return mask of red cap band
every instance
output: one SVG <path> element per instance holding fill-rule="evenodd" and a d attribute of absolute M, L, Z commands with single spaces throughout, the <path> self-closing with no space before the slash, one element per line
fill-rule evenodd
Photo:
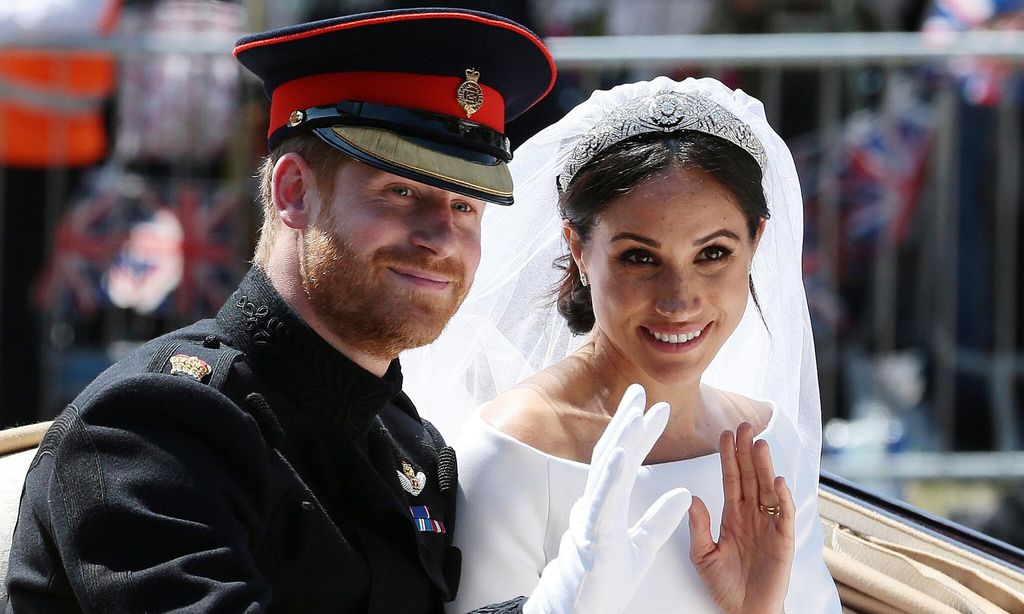
<path fill-rule="evenodd" d="M 390 72 L 349 72 L 318 74 L 300 78 L 284 83 L 274 90 L 271 100 L 270 125 L 268 136 L 287 124 L 290 114 L 294 111 L 346 101 L 364 102 L 401 107 L 463 118 L 488 127 L 500 133 L 504 133 L 504 100 L 498 91 L 480 83 L 483 94 L 483 105 L 470 118 L 458 103 L 456 96 L 457 89 L 465 81 L 458 77 L 452 77 Z"/>

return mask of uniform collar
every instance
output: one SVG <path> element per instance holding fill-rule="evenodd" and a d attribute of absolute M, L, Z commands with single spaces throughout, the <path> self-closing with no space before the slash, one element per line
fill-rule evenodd
<path fill-rule="evenodd" d="M 217 318 L 231 335 L 235 347 L 245 353 L 258 374 L 270 380 L 270 387 L 294 399 L 301 410 L 317 414 L 322 423 L 345 427 L 357 436 L 365 434 L 382 407 L 401 392 L 402 376 L 398 360 L 394 360 L 383 377 L 378 377 L 358 365 L 334 348 L 309 327 L 280 295 L 265 274 L 257 267 L 252 267 L 237 289 L 219 311 Z"/>

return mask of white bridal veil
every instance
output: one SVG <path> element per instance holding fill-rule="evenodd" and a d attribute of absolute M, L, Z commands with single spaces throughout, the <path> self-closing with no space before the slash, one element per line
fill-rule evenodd
<path fill-rule="evenodd" d="M 753 261 L 752 275 L 765 320 L 764 324 L 750 298 L 741 322 L 704 374 L 703 383 L 758 399 L 770 400 L 796 424 L 810 465 L 817 472 L 821 441 L 820 404 L 811 329 L 801 274 L 802 204 L 798 180 L 790 150 L 768 124 L 761 102 L 710 78 L 675 81 L 662 76 L 651 81 L 620 85 L 607 91 L 598 91 L 556 123 L 537 134 L 515 151 L 511 167 L 515 188 L 515 206 L 489 207 L 483 219 L 482 258 L 468 299 L 435 343 L 402 355 L 405 388 L 425 418 L 433 422 L 451 442 L 471 413 L 498 393 L 572 352 L 584 339 L 572 335 L 554 306 L 550 291 L 561 275 L 551 263 L 568 250 L 562 239 L 556 180 L 581 138 L 616 109 L 632 101 L 666 91 L 686 93 L 720 104 L 747 125 L 763 147 L 766 159 L 763 185 L 771 216 Z M 715 133 L 714 126 L 691 124 L 701 131 Z M 701 122 L 701 117 L 690 117 L 687 122 Z"/>

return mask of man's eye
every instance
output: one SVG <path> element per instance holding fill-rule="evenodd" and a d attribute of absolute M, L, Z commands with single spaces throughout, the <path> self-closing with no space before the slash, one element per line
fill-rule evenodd
<path fill-rule="evenodd" d="M 452 206 L 456 211 L 467 213 L 471 213 L 475 210 L 469 203 L 462 201 L 455 201 Z"/>
<path fill-rule="evenodd" d="M 392 189 L 393 192 L 400 196 L 405 197 L 410 197 L 414 195 L 412 189 L 406 186 L 394 186 Z"/>

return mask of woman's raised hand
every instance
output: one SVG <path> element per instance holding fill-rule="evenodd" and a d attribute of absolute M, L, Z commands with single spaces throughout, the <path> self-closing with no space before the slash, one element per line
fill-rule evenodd
<path fill-rule="evenodd" d="M 753 427 L 748 423 L 742 423 L 737 430 L 735 440 L 732 432 L 722 433 L 720 445 L 725 501 L 718 543 L 712 539 L 709 513 L 704 502 L 694 496 L 689 513 L 691 540 L 690 557 L 714 601 L 727 613 L 782 613 L 787 593 L 795 547 L 794 526 L 795 508 L 792 496 L 783 478 L 775 475 L 768 445 L 765 441 L 753 442 Z"/>
<path fill-rule="evenodd" d="M 562 536 L 557 557 L 545 566 L 537 586 L 522 607 L 524 614 L 615 614 L 625 609 L 650 568 L 658 551 L 679 525 L 690 504 L 691 496 L 687 489 L 677 488 L 664 494 L 630 527 L 628 519 L 631 494 L 640 466 L 666 427 L 670 411 L 667 403 L 656 403 L 645 414 L 646 394 L 642 386 L 634 384 L 628 387 L 613 418 L 595 447 L 584 493 L 571 508 L 568 528 Z"/>

